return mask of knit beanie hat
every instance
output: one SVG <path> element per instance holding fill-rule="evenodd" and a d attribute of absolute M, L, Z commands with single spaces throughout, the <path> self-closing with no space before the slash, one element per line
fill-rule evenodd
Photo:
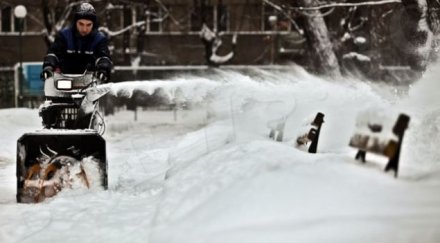
<path fill-rule="evenodd" d="M 77 7 L 74 13 L 74 23 L 75 23 L 80 19 L 85 19 L 89 20 L 93 22 L 94 28 L 96 28 L 97 23 L 97 19 L 96 12 L 93 6 L 89 3 L 84 2 L 77 6 Z"/>

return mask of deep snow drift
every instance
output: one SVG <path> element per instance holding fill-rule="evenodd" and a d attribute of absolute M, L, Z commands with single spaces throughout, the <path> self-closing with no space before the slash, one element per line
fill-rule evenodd
<path fill-rule="evenodd" d="M 272 71 L 250 70 L 245 73 L 220 70 L 204 77 L 182 76 L 169 81 L 129 82 L 110 85 L 114 94 L 130 96 L 134 89 L 151 94 L 158 91 L 170 101 L 190 104 L 191 109 L 173 111 L 139 110 L 137 122 L 132 111 L 121 111 L 106 118 L 108 129 L 105 135 L 108 151 L 109 191 L 64 191 L 56 197 L 35 205 L 19 205 L 15 203 L 15 142 L 22 133 L 39 129 L 40 123 L 37 110 L 19 109 L 0 110 L 0 242 L 153 242 L 438 242 L 440 238 L 440 161 L 440 133 L 440 102 L 438 98 L 439 82 L 434 78 L 440 74 L 440 69 L 435 67 L 405 93 L 401 88 L 349 79 L 327 80 L 315 77 L 296 67 L 289 71 Z M 411 122 L 404 139 L 399 178 L 381 172 L 386 161 L 383 157 L 367 155 L 367 164 L 361 164 L 353 159 L 355 150 L 347 146 L 353 131 L 358 113 L 377 109 L 390 117 L 402 112 L 411 116 Z M 294 147 L 296 138 L 316 113 L 321 111 L 325 116 L 317 154 L 309 154 Z M 268 139 L 270 127 L 285 120 L 284 141 L 280 143 Z"/>

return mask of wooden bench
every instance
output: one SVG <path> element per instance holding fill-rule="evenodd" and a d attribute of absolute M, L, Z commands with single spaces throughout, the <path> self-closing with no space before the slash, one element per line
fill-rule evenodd
<path fill-rule="evenodd" d="M 362 131 L 356 131 L 349 141 L 349 146 L 359 149 L 354 159 L 361 160 L 364 164 L 366 160 L 366 153 L 369 152 L 387 157 L 389 159 L 387 164 L 384 169 L 386 173 L 392 169 L 396 178 L 398 174 L 400 153 L 401 151 L 401 147 L 405 131 L 408 127 L 410 118 L 407 114 L 400 114 L 397 119 L 397 120 L 392 128 L 392 133 L 383 130 L 383 126 L 380 124 L 375 123 L 375 124 L 368 123 L 367 128 Z"/>
<path fill-rule="evenodd" d="M 324 123 L 324 114 L 320 112 L 318 112 L 315 117 L 313 121 L 310 124 L 311 127 L 307 133 L 303 135 L 298 137 L 296 141 L 298 146 L 305 145 L 306 145 L 310 142 L 311 142 L 310 146 L 308 148 L 308 152 L 311 153 L 316 153 L 322 124 Z"/>
<path fill-rule="evenodd" d="M 317 153 L 317 148 L 321 127 L 324 122 L 324 113 L 318 112 L 314 119 L 308 126 L 311 126 L 308 132 L 298 137 L 296 141 L 297 146 L 301 146 L 306 145 L 311 142 L 310 146 L 308 148 L 309 153 Z M 273 139 L 273 140 L 281 142 L 283 138 L 284 129 L 285 125 L 285 120 L 278 123 L 275 127 L 271 129 L 269 134 L 269 138 Z"/>

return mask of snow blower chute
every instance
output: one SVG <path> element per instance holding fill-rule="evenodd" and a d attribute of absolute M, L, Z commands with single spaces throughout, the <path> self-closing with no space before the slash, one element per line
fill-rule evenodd
<path fill-rule="evenodd" d="M 46 101 L 40 107 L 40 115 L 43 121 L 44 129 L 25 134 L 17 141 L 17 202 L 24 203 L 34 203 L 42 201 L 57 194 L 64 189 L 74 189 L 83 188 L 94 189 L 98 188 L 107 189 L 107 164 L 105 140 L 101 136 L 105 129 L 104 121 L 98 110 L 98 100 L 110 90 L 109 86 L 98 85 L 98 81 L 91 74 L 75 75 L 64 75 L 55 73 L 53 77 L 46 79 L 45 84 L 45 93 Z"/>

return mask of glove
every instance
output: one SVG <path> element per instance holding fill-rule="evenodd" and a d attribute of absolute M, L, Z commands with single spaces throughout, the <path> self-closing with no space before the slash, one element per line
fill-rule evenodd
<path fill-rule="evenodd" d="M 107 57 L 101 57 L 97 59 L 96 64 L 96 77 L 102 81 L 100 82 L 105 82 L 109 80 L 110 78 L 110 74 L 112 66 L 112 64 L 111 60 Z"/>
<path fill-rule="evenodd" d="M 97 76 L 98 79 L 102 82 L 104 82 L 108 80 L 108 76 L 105 71 L 98 71 L 96 76 Z"/>
<path fill-rule="evenodd" d="M 44 81 L 48 78 L 53 76 L 53 68 L 50 66 L 46 66 L 43 70 L 40 75 L 40 79 Z"/>

